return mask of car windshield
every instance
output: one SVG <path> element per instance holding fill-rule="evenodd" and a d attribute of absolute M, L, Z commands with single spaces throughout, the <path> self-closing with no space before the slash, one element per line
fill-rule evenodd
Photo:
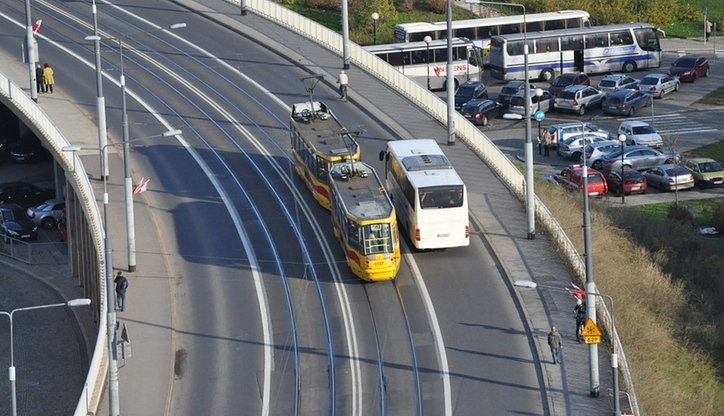
<path fill-rule="evenodd" d="M 657 132 L 650 126 L 648 125 L 644 125 L 642 126 L 634 126 L 632 130 L 633 130 L 633 134 L 639 135 L 644 134 L 653 134 Z"/>
<path fill-rule="evenodd" d="M 506 94 L 512 94 L 510 95 L 517 93 L 519 89 L 518 87 L 510 87 L 506 86 L 502 88 L 501 93 Z"/>
<path fill-rule="evenodd" d="M 617 149 L 612 151 L 605 156 L 606 158 L 611 159 L 616 158 L 620 158 L 621 154 L 621 149 Z"/>
<path fill-rule="evenodd" d="M 693 68 L 695 64 L 696 60 L 695 58 L 679 58 L 674 62 L 672 66 L 686 68 Z"/>
<path fill-rule="evenodd" d="M 557 86 L 567 86 L 572 84 L 573 82 L 573 78 L 567 77 L 560 77 L 556 79 L 552 85 Z"/>
<path fill-rule="evenodd" d="M 606 100 L 606 104 L 610 105 L 614 105 L 619 104 L 622 102 L 622 98 L 618 96 L 609 96 Z"/>
<path fill-rule="evenodd" d="M 575 92 L 571 91 L 566 91 L 564 90 L 559 94 L 558 98 L 565 99 L 574 99 L 575 97 Z"/>
<path fill-rule="evenodd" d="M 589 184 L 592 183 L 597 183 L 604 182 L 604 179 L 600 174 L 590 173 L 588 175 L 588 180 Z"/>
<path fill-rule="evenodd" d="M 639 84 L 646 85 L 654 85 L 658 84 L 659 80 L 658 78 L 648 77 L 644 77 L 639 83 Z"/>
<path fill-rule="evenodd" d="M 703 172 L 717 172 L 722 171 L 722 167 L 716 162 L 705 162 L 707 163 L 703 163 L 699 164 L 700 171 Z"/>
<path fill-rule="evenodd" d="M 669 177 L 670 176 L 689 175 L 689 173 L 684 167 L 680 166 L 675 166 L 677 167 L 672 167 L 668 169 L 666 169 L 666 173 Z"/>
<path fill-rule="evenodd" d="M 42 211 L 46 210 L 49 206 L 47 203 L 43 203 L 43 204 L 39 206 L 36 208 L 38 211 Z"/>
<path fill-rule="evenodd" d="M 472 97 L 475 89 L 473 86 L 461 86 L 456 93 L 456 96 L 464 98 L 467 97 Z"/>
<path fill-rule="evenodd" d="M 601 80 L 599 84 L 600 87 L 615 87 L 616 85 L 616 81 L 612 80 Z"/>

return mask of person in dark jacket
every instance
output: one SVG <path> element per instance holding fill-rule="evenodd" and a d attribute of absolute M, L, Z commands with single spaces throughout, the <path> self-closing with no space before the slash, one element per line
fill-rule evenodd
<path fill-rule="evenodd" d="M 126 291 L 128 287 L 128 281 L 125 276 L 123 276 L 120 270 L 114 280 L 117 299 L 117 309 L 124 312 L 125 304 L 125 297 Z"/>
<path fill-rule="evenodd" d="M 583 339 L 582 333 L 586 320 L 586 302 L 578 298 L 577 304 L 574 310 L 576 322 L 576 339 L 580 344 Z"/>
<path fill-rule="evenodd" d="M 562 346 L 562 339 L 560 334 L 555 326 L 551 326 L 551 331 L 548 335 L 548 344 L 550 347 L 553 358 L 553 363 L 557 364 L 562 362 L 561 354 Z"/>
<path fill-rule="evenodd" d="M 36 73 L 36 83 L 37 93 L 41 93 L 44 92 L 44 80 L 43 69 L 40 64 L 37 64 Z"/>

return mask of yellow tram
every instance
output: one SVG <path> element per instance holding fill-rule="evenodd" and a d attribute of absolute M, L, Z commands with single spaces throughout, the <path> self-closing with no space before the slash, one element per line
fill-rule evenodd
<path fill-rule="evenodd" d="M 311 102 L 296 103 L 292 107 L 290 125 L 292 155 L 297 172 L 304 181 L 317 201 L 327 209 L 330 209 L 329 180 L 329 172 L 334 165 L 351 160 L 355 161 L 360 159 L 360 147 L 348 130 L 343 127 L 333 114 L 330 108 L 322 102 L 317 101 Z"/>
<path fill-rule="evenodd" d="M 330 172 L 331 212 L 335 235 L 341 243 L 349 266 L 354 274 L 367 281 L 392 280 L 396 275 L 400 266 L 400 246 L 395 209 L 381 181 L 372 167 L 362 162 L 350 162 L 348 163 L 335 165 Z"/>

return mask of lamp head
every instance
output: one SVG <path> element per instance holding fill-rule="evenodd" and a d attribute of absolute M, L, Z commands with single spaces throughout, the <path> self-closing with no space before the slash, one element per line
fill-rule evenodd
<path fill-rule="evenodd" d="M 371 19 L 372 17 L 373 21 L 377 21 L 379 18 L 380 17 L 378 13 L 374 12 L 371 15 Z"/>
<path fill-rule="evenodd" d="M 621 133 L 618 137 L 618 138 L 621 143 L 625 143 L 627 138 L 626 135 L 622 134 Z"/>
<path fill-rule="evenodd" d="M 424 40 L 425 43 L 429 45 L 431 43 L 432 39 L 430 36 L 425 36 L 423 40 Z"/>
<path fill-rule="evenodd" d="M 540 88 L 536 88 L 535 90 L 535 94 L 537 97 L 541 97 L 543 94 L 543 90 Z"/>

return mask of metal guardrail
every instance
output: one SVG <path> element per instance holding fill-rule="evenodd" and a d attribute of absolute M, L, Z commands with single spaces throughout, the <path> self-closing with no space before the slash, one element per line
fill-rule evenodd
<path fill-rule="evenodd" d="M 77 155 L 73 154 L 69 158 L 67 153 L 60 150 L 70 144 L 47 114 L 30 97 L 23 89 L 4 74 L 0 72 L 0 101 L 8 107 L 21 111 L 31 130 L 39 137 L 44 138 L 44 143 L 55 156 L 55 160 L 63 169 L 71 185 L 81 201 L 81 206 L 89 223 L 93 243 L 98 253 L 103 253 L 103 240 L 104 236 L 99 207 L 96 203 L 89 179 Z M 98 334 L 93 354 L 82 392 L 74 416 L 86 416 L 97 409 L 101 402 L 104 379 L 101 375 L 105 373 L 107 363 L 106 356 L 106 320 L 99 320 Z M 99 268 L 102 272 L 98 277 L 100 282 L 98 286 L 102 292 L 98 294 L 97 299 L 106 299 L 103 295 L 105 291 L 105 266 L 101 258 L 98 259 Z M 106 316 L 107 304 L 103 301 L 101 307 L 101 316 Z"/>
<path fill-rule="evenodd" d="M 447 103 L 385 62 L 375 57 L 351 41 L 350 46 L 350 60 L 357 66 L 397 91 L 443 124 L 447 124 Z M 475 126 L 459 114 L 454 114 L 455 134 L 478 154 L 481 158 L 500 178 L 504 183 L 521 201 L 525 201 L 525 178 L 509 158 L 484 134 Z M 342 56 L 342 39 L 341 35 L 273 2 L 265 0 L 245 0 L 246 10 L 278 23 Z M 585 280 L 585 265 L 583 259 L 558 222 L 536 195 L 535 204 L 536 217 L 548 230 L 554 243 L 563 253 L 574 272 L 581 280 Z M 615 332 L 611 330 L 610 314 L 604 302 L 597 302 L 597 307 L 602 313 L 604 328 L 614 335 L 615 341 L 618 345 L 619 357 L 623 371 L 623 382 L 627 386 L 635 414 L 639 413 L 630 372 L 620 340 Z M 225 0 L 234 4 L 239 4 L 239 0 Z"/>

